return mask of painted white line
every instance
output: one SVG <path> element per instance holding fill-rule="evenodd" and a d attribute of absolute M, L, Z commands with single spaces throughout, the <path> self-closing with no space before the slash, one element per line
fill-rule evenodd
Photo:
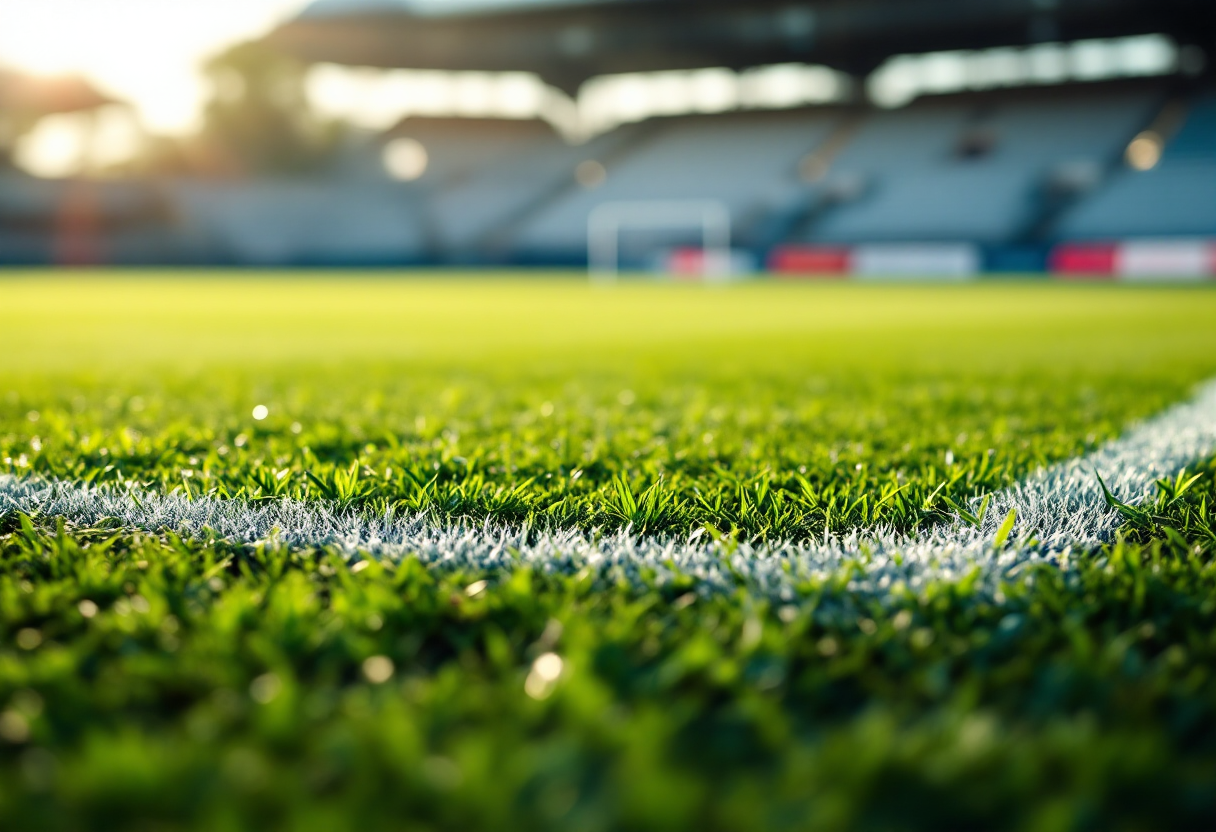
<path fill-rule="evenodd" d="M 440 527 L 421 517 L 369 516 L 329 505 L 291 501 L 257 504 L 0 476 L 0 511 L 60 517 L 83 527 L 111 523 L 126 529 L 150 531 L 172 530 L 192 538 L 210 533 L 237 543 L 250 544 L 274 539 L 290 547 L 335 547 L 349 557 L 414 558 L 436 567 L 477 571 L 510 569 L 525 565 L 544 572 L 575 573 L 588 568 L 604 578 L 663 583 L 680 576 L 692 577 L 706 587 L 733 587 L 743 583 L 778 598 L 793 598 L 799 587 L 834 582 L 859 593 L 886 594 L 899 584 L 914 591 L 930 582 L 968 578 L 992 592 L 1032 564 L 1066 565 L 1070 554 L 1110 539 L 1122 520 L 1106 503 L 1097 474 L 1123 502 L 1135 504 L 1149 495 L 1157 478 L 1169 477 L 1216 452 L 1216 384 L 1205 385 L 1194 399 L 1165 411 L 1092 454 L 1042 470 L 1020 484 L 992 496 L 982 524 L 976 528 L 957 518 L 920 534 L 906 535 L 880 530 L 859 531 L 827 541 L 730 547 L 714 542 L 652 539 L 621 533 L 596 537 L 574 530 L 531 535 L 498 527 Z M 998 528 L 1012 509 L 1018 519 L 1007 545 L 995 546 Z"/>

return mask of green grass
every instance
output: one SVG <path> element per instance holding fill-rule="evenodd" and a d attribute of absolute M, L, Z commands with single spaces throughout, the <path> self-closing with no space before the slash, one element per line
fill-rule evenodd
<path fill-rule="evenodd" d="M 332 552 L 250 548 L 123 531 L 66 528 L 51 518 L 0 517 L 0 827 L 18 829 L 935 829 L 1195 829 L 1216 810 L 1216 515 L 1216 474 L 1203 464 L 1128 517 L 1125 541 L 1079 558 L 1073 574 L 1042 568 L 1003 588 L 1000 603 L 970 593 L 964 580 L 864 599 L 831 580 L 782 605 L 754 595 L 697 595 L 695 586 L 606 586 L 583 577 L 429 573 L 413 561 L 353 570 Z M 435 518 L 683 535 L 702 526 L 745 539 L 799 539 L 881 523 L 908 530 L 940 518 L 953 501 L 1008 485 L 1040 465 L 1085 452 L 1216 375 L 1216 293 L 1198 289 L 1026 285 L 896 286 L 593 287 L 567 280 L 326 276 L 86 276 L 13 276 L 0 281 L 0 471 L 100 482 L 124 480 L 233 498 L 335 500 L 371 510 L 393 505 Z M 561 675 L 546 681 L 537 660 L 560 655 Z"/>
<path fill-rule="evenodd" d="M 1075 455 L 1119 434 L 1126 422 L 1155 412 L 1216 370 L 1209 322 L 1216 319 L 1216 297 L 1196 290 L 1120 291 L 1016 285 L 958 288 L 756 286 L 724 291 L 655 286 L 597 289 L 573 282 L 347 280 L 340 286 L 321 280 L 149 280 L 7 283 L 13 322 L 0 337 L 8 391 L 0 406 L 0 458 L 12 470 L 90 481 L 136 480 L 161 487 L 231 497 L 325 499 L 432 514 L 438 519 L 683 534 L 704 526 L 746 539 L 796 539 L 880 524 L 906 529 L 931 521 L 968 496 L 1007 485 L 1037 466 Z M 259 403 L 271 410 L 264 423 L 249 416 Z"/>

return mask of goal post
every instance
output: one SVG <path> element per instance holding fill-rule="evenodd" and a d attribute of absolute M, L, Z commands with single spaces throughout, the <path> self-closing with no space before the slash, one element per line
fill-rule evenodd
<path fill-rule="evenodd" d="M 703 275 L 710 279 L 728 279 L 732 265 L 732 228 L 730 211 L 723 202 L 691 200 L 686 201 L 623 201 L 602 203 L 594 208 L 588 217 L 588 260 L 590 277 L 600 281 L 615 281 L 620 275 L 620 237 L 624 230 L 661 230 L 700 227 L 703 249 Z"/>

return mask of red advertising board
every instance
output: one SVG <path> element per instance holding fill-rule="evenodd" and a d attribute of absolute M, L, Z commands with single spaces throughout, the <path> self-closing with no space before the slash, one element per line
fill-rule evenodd
<path fill-rule="evenodd" d="M 832 247 L 791 245 L 777 248 L 770 255 L 768 265 L 770 271 L 780 276 L 792 278 L 800 277 L 807 278 L 823 277 L 836 278 L 846 276 L 851 270 L 851 250 L 844 247 Z"/>
<path fill-rule="evenodd" d="M 1063 244 L 1057 247 L 1051 252 L 1049 263 L 1052 272 L 1066 279 L 1114 279 L 1118 257 L 1118 245 L 1111 243 L 1081 244 Z"/>

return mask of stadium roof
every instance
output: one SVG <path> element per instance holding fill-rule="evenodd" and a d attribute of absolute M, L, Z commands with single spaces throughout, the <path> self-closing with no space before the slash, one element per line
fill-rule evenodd
<path fill-rule="evenodd" d="M 1046 41 L 1161 33 L 1210 50 L 1216 37 L 1216 3 L 1179 0 L 828 0 L 318 0 L 269 38 L 306 61 L 368 66 L 425 69 L 535 72 L 559 87 L 572 91 L 589 78 L 604 74 L 723 66 L 737 69 L 786 62 L 817 63 L 864 75 L 893 54 L 1016 45 Z"/>
<path fill-rule="evenodd" d="M 403 13 L 421 17 L 447 17 L 501 11 L 521 11 L 533 9 L 626 2 L 638 2 L 642 0 L 318 0 L 305 9 L 300 18 L 340 17 L 355 14 Z"/>
<path fill-rule="evenodd" d="M 29 76 L 5 70 L 0 70 L 0 109 L 42 116 L 51 114 L 88 111 L 117 102 L 96 89 L 82 78 L 74 76 L 54 78 L 42 78 Z"/>

